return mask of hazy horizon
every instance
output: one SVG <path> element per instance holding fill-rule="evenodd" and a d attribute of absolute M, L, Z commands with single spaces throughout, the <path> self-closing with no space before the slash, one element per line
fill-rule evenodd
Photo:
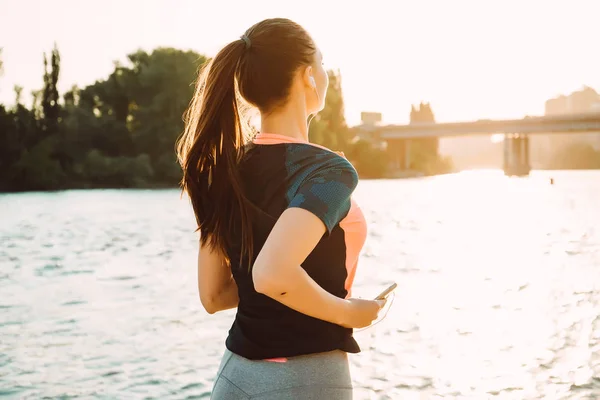
<path fill-rule="evenodd" d="M 149 51 L 160 46 L 194 50 L 211 57 L 226 43 L 237 38 L 251 25 L 265 18 L 279 16 L 291 18 L 304 26 L 313 36 L 324 53 L 325 67 L 341 70 L 347 121 L 351 125 L 359 123 L 361 110 L 382 112 L 385 123 L 403 123 L 408 121 L 410 105 L 424 101 L 430 102 L 438 121 L 469 120 L 484 118 L 518 118 L 528 115 L 543 115 L 545 101 L 560 94 L 567 94 L 586 85 L 600 90 L 600 61 L 594 41 L 600 34 L 595 15 L 600 15 L 600 4 L 592 0 L 555 3 L 533 0 L 526 3 L 515 1 L 490 2 L 460 1 L 449 3 L 442 1 L 402 2 L 370 1 L 368 7 L 349 5 L 339 1 L 323 2 L 308 0 L 301 4 L 270 1 L 237 2 L 222 1 L 205 5 L 189 0 L 172 3 L 163 0 L 122 2 L 111 0 L 100 5 L 67 0 L 49 3 L 38 0 L 3 0 L 0 18 L 0 44 L 5 73 L 0 79 L 0 103 L 14 104 L 13 85 L 22 85 L 29 103 L 29 92 L 42 87 L 42 53 L 49 52 L 56 41 L 62 58 L 59 88 L 62 94 L 74 84 L 83 87 L 108 76 L 115 60 L 126 61 L 126 55 L 140 48 Z"/>

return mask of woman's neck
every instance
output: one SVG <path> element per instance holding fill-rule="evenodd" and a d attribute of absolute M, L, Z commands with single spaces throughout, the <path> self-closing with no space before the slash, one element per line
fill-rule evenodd
<path fill-rule="evenodd" d="M 261 133 L 266 133 L 277 134 L 287 136 L 305 141 L 308 141 L 308 134 L 307 115 L 305 106 L 299 102 L 291 102 L 274 112 L 267 115 L 261 115 Z"/>

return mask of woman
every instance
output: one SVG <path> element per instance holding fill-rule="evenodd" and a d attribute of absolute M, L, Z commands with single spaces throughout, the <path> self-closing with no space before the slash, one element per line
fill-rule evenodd
<path fill-rule="evenodd" d="M 208 65 L 198 82 L 196 94 L 188 111 L 185 131 L 178 144 L 178 156 L 184 172 L 182 186 L 190 197 L 200 231 L 200 247 L 198 259 L 198 282 L 201 302 L 209 313 L 237 307 L 237 313 L 226 342 L 226 349 L 212 393 L 214 399 L 351 399 L 352 391 L 347 354 L 361 351 L 352 336 L 352 329 L 368 326 L 375 320 L 384 302 L 349 298 L 360 249 L 366 237 L 365 218 L 350 197 L 358 181 L 357 172 L 345 158 L 327 149 L 308 143 L 307 117 L 323 109 L 329 78 L 322 65 L 322 56 L 311 38 L 301 26 L 287 19 L 268 19 L 253 26 L 239 39 L 225 46 Z M 238 112 L 243 99 L 261 112 L 261 132 L 248 144 L 244 120 Z"/>

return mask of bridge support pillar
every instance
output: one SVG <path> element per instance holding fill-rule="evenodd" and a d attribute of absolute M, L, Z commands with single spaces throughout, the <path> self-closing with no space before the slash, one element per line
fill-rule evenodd
<path fill-rule="evenodd" d="M 510 176 L 525 176 L 529 175 L 531 168 L 529 158 L 529 139 L 527 135 L 519 134 L 506 134 L 504 140 L 504 148 L 503 167 L 505 175 Z"/>

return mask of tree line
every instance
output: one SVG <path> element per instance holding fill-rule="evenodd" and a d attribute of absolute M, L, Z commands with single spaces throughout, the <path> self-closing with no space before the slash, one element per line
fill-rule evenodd
<path fill-rule="evenodd" d="M 172 48 L 158 48 L 150 52 L 139 50 L 128 55 L 126 64 L 115 63 L 114 69 L 109 76 L 83 88 L 75 86 L 61 95 L 57 88 L 60 77 L 60 53 L 56 47 L 43 57 L 43 88 L 33 92 L 31 104 L 23 104 L 21 86 L 14 87 L 15 103 L 12 107 L 0 104 L 0 191 L 53 190 L 77 188 L 176 187 L 182 174 L 175 155 L 174 144 L 183 129 L 182 116 L 193 94 L 198 69 L 207 61 L 206 57 L 193 51 L 185 51 Z M 335 150 L 341 150 L 357 166 L 360 176 L 371 178 L 386 176 L 388 166 L 386 150 L 374 146 L 368 141 L 357 140 L 344 119 L 344 106 L 340 71 L 329 71 L 330 84 L 325 109 L 314 118 L 309 133 L 311 140 Z M 434 174 L 437 154 L 437 139 L 423 139 L 415 149 L 415 169 Z M 431 109 L 422 105 L 420 110 L 413 109 L 411 120 L 433 119 Z"/>
<path fill-rule="evenodd" d="M 127 56 L 128 65 L 116 64 L 110 76 L 84 88 L 73 87 L 61 96 L 57 89 L 60 72 L 60 55 L 56 46 L 49 55 L 43 57 L 43 88 L 33 93 L 32 104 L 28 107 L 21 102 L 21 87 L 15 87 L 15 107 L 0 106 L 0 190 L 46 190 L 74 188 L 175 186 L 181 176 L 174 152 L 174 143 L 183 128 L 182 115 L 193 93 L 193 83 L 198 67 L 207 60 L 197 53 L 166 48 L 157 49 L 150 53 L 138 51 Z"/>

